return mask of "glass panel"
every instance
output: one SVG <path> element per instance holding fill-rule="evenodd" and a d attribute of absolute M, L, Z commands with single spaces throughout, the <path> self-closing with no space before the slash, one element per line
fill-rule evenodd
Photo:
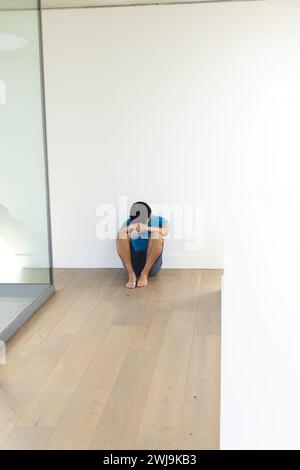
<path fill-rule="evenodd" d="M 49 223 L 43 116 L 43 99 L 41 82 L 39 10 L 37 8 L 37 1 L 27 0 L 12 1 L 0 0 L 0 284 L 0 336 L 2 330 L 51 285 L 51 258 L 49 250 Z"/>

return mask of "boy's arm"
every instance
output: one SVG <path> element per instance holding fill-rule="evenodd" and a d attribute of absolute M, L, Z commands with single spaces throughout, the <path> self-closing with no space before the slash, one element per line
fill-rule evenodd
<path fill-rule="evenodd" d="M 120 228 L 118 233 L 121 238 L 123 236 L 127 237 L 127 235 L 134 231 L 137 231 L 137 228 L 138 224 L 128 224 L 130 225 L 125 225 Z"/>
<path fill-rule="evenodd" d="M 170 230 L 169 224 L 170 223 L 166 222 L 164 223 L 163 223 L 162 227 L 154 227 L 143 224 L 138 224 L 138 226 L 137 231 L 140 233 L 147 231 L 153 233 L 153 232 L 157 232 L 160 233 L 163 237 L 168 235 Z"/>

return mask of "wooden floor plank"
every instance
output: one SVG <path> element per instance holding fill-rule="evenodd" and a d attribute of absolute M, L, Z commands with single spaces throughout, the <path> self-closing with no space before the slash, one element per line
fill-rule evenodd
<path fill-rule="evenodd" d="M 96 355 L 93 363 L 88 370 L 65 412 L 57 427 L 54 431 L 52 437 L 46 448 L 77 449 L 88 449 L 98 425 L 101 416 L 128 351 L 128 349 L 133 337 L 135 329 L 133 325 L 112 325 L 102 346 Z"/>
<path fill-rule="evenodd" d="M 200 285 L 201 272 L 182 271 L 178 274 L 179 278 L 178 287 L 175 294 L 168 324 L 165 333 L 156 369 L 155 369 L 151 386 L 140 427 L 137 446 L 142 449 L 176 449 L 178 443 L 187 372 L 190 358 L 196 310 Z"/>
<path fill-rule="evenodd" d="M 124 286 L 126 278 L 123 270 L 107 269 L 55 270 L 57 292 L 8 343 L 8 365 L 0 368 L 0 449 L 133 449 L 138 448 L 155 449 L 213 449 L 219 447 L 220 339 L 221 326 L 220 315 L 220 285 L 222 272 L 218 270 L 164 270 L 150 282 L 146 289 L 127 290 Z"/>
<path fill-rule="evenodd" d="M 73 342 L 82 325 L 86 323 L 94 305 L 90 305 L 91 311 L 88 310 L 86 301 L 89 299 L 90 293 L 88 286 L 84 281 L 90 282 L 98 273 L 94 271 L 81 273 L 73 287 L 77 294 L 76 300 L 69 305 L 66 301 L 66 310 L 62 314 L 61 320 L 54 329 L 50 329 L 45 337 L 39 342 L 23 342 L 21 337 L 16 347 L 8 342 L 8 365 L 0 371 L 1 382 L 6 386 L 0 388 L 0 446 L 7 437 L 20 418 L 28 408 L 30 403 L 40 392 L 49 376 Z M 107 281 L 102 284 L 103 291 L 97 291 L 97 295 L 101 295 L 109 285 L 116 273 L 106 273 Z M 35 331 L 34 320 L 40 328 L 40 312 L 32 318 L 32 334 L 35 338 Z M 73 319 L 75 313 L 81 320 L 81 324 L 78 324 L 78 330 L 74 332 Z M 49 307 L 49 316 L 52 312 L 56 316 L 56 310 L 50 302 L 44 308 Z M 81 290 L 78 283 L 79 279 L 83 285 Z M 95 297 L 95 306 L 99 298 Z M 68 315 L 68 321 L 63 320 Z M 69 292 L 66 299 L 70 298 Z M 16 336 L 11 340 L 16 341 Z"/>
<path fill-rule="evenodd" d="M 220 356 L 221 340 L 220 333 L 221 321 L 220 290 L 221 276 L 222 272 L 218 270 L 203 270 L 197 306 L 191 358 L 188 372 L 181 426 L 181 432 L 178 447 L 182 449 L 192 450 L 199 449 L 218 449 L 219 445 L 220 387 Z"/>
<path fill-rule="evenodd" d="M 128 353 L 122 366 L 116 382 L 113 387 L 94 434 L 90 449 L 134 449 L 137 445 L 137 437 L 140 423 L 152 380 L 166 326 L 168 321 L 172 304 L 171 300 L 160 300 L 155 298 L 154 292 L 153 297 L 142 314 Z M 172 288 L 176 289 L 176 283 Z M 134 401 L 131 397 L 135 397 Z"/>

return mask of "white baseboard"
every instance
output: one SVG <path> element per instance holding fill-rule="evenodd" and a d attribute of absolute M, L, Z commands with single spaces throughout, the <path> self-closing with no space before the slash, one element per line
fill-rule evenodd
<path fill-rule="evenodd" d="M 217 254 L 215 255 L 197 255 L 193 256 L 171 255 L 163 255 L 163 268 L 182 269 L 223 269 L 223 258 L 222 254 Z M 78 256 L 58 257 L 54 257 L 54 268 L 119 268 L 123 266 L 117 256 L 113 255 L 101 255 L 99 256 L 86 256 L 82 257 Z"/>

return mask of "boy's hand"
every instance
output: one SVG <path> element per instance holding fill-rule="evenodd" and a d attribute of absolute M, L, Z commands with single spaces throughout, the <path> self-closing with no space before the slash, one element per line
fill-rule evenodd
<path fill-rule="evenodd" d="M 130 233 L 134 231 L 137 231 L 137 228 L 139 224 L 132 224 L 128 225 L 128 233 Z"/>
<path fill-rule="evenodd" d="M 148 225 L 142 223 L 138 223 L 140 224 L 137 224 L 137 232 L 140 233 L 147 232 L 148 230 Z"/>
<path fill-rule="evenodd" d="M 128 227 L 128 234 L 129 234 L 131 238 L 137 238 L 139 237 L 138 226 L 140 224 L 135 223 L 137 224 L 130 224 Z"/>

